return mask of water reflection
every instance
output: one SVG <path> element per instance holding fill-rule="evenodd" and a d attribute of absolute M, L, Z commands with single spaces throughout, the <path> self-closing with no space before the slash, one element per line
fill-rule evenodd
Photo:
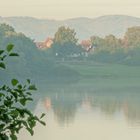
<path fill-rule="evenodd" d="M 101 113 L 100 115 L 107 119 L 113 119 L 117 117 L 124 117 L 130 127 L 135 127 L 140 125 L 140 94 L 138 93 L 117 93 L 119 94 L 113 93 L 108 93 L 104 94 L 104 93 L 87 92 L 83 92 L 76 90 L 74 92 L 66 90 L 66 92 L 63 88 L 63 92 L 50 93 L 45 96 L 47 97 L 43 100 L 46 110 L 51 109 L 52 109 L 56 120 L 59 124 L 68 124 L 73 122 L 76 116 L 76 114 L 79 110 L 84 112 L 85 114 L 87 110 L 88 112 L 92 113 L 96 111 Z"/>
<path fill-rule="evenodd" d="M 45 107 L 47 111 L 50 107 L 52 109 L 56 120 L 57 121 L 62 125 L 64 124 L 68 124 L 68 123 L 73 121 L 74 120 L 77 108 L 76 106 L 77 102 L 73 96 L 74 95 L 63 96 L 66 94 L 61 95 L 55 94 L 50 97 L 47 97 L 44 102 L 45 102 Z"/>
<path fill-rule="evenodd" d="M 131 88 L 122 87 L 124 88 L 114 86 L 114 89 L 107 85 L 107 87 L 99 85 L 93 86 L 93 83 L 85 85 L 81 83 L 78 85 L 72 85 L 64 86 L 66 85 L 58 86 L 48 86 L 47 92 L 42 92 L 34 97 L 34 104 L 30 108 L 35 111 L 36 114 L 41 114 L 42 112 L 46 112 L 46 116 L 44 119 L 46 122 L 46 127 L 40 126 L 42 125 L 37 125 L 35 131 L 35 135 L 32 137 L 24 131 L 21 132 L 19 136 L 19 140 L 37 140 L 41 139 L 58 140 L 94 140 L 92 139 L 99 140 L 139 140 L 140 138 L 140 87 L 135 88 Z M 136 128 L 138 129 L 131 129 Z"/>

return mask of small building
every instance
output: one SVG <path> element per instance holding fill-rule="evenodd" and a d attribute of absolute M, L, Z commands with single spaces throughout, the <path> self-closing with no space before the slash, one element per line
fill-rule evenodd
<path fill-rule="evenodd" d="M 93 47 L 92 46 L 91 40 L 82 40 L 80 44 L 88 53 Z"/>
<path fill-rule="evenodd" d="M 47 38 L 45 42 L 45 44 L 47 48 L 51 48 L 51 47 L 53 43 L 53 38 Z"/>
<path fill-rule="evenodd" d="M 37 49 L 38 48 L 44 50 L 50 48 L 51 48 L 51 47 L 53 43 L 53 39 L 49 37 L 50 38 L 48 38 L 43 42 L 36 42 Z"/>

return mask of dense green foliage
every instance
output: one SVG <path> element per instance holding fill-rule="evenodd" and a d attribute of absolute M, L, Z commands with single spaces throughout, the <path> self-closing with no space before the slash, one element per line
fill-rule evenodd
<path fill-rule="evenodd" d="M 48 69 L 48 65 L 50 65 L 49 60 L 46 56 L 45 52 L 42 52 L 38 50 L 33 40 L 30 39 L 24 35 L 25 34 L 15 32 L 13 28 L 10 26 L 3 24 L 1 24 L 0 27 L 0 49 L 4 49 L 4 46 L 6 46 L 9 44 L 14 44 L 15 46 L 15 51 L 21 56 L 18 58 L 13 58 L 11 62 L 11 59 L 8 59 L 10 60 L 5 62 L 8 64 L 9 68 L 4 71 L 0 71 L 0 74 L 3 80 L 1 81 L 0 82 L 7 81 L 13 77 L 17 76 L 16 77 L 22 80 L 24 77 L 30 78 L 34 81 L 40 77 L 44 77 L 45 74 Z M 7 72 L 8 74 L 8 75 L 6 74 Z"/>
<path fill-rule="evenodd" d="M 80 56 L 81 52 L 83 51 L 80 45 L 77 44 L 78 39 L 76 37 L 76 33 L 74 29 L 67 28 L 63 26 L 61 27 L 59 27 L 57 32 L 55 34 L 54 39 L 54 43 L 51 49 L 52 49 L 53 55 L 54 56 L 57 58 L 69 58 L 69 59 L 73 57 L 75 57 L 75 58 Z"/>
<path fill-rule="evenodd" d="M 126 32 L 123 41 L 124 39 L 124 45 L 127 47 L 131 48 L 136 47 L 140 47 L 140 27 L 139 26 L 135 26 L 137 27 L 128 28 L 127 32 Z"/>
<path fill-rule="evenodd" d="M 96 46 L 96 48 L 94 52 L 90 54 L 88 60 L 91 60 L 99 62 L 108 63 L 117 63 L 131 65 L 140 65 L 140 55 L 139 57 L 140 51 L 140 31 L 140 27 L 133 27 L 128 29 L 124 36 L 124 38 L 120 39 L 117 38 L 113 35 L 106 36 L 105 38 L 101 38 L 97 36 L 93 36 L 91 37 L 91 41 L 93 46 Z"/>
<path fill-rule="evenodd" d="M 78 40 L 76 37 L 76 33 L 74 29 L 70 29 L 69 27 L 67 28 L 64 26 L 60 26 L 62 27 L 59 27 L 57 32 L 55 34 L 54 38 L 54 42 L 62 45 L 66 43 L 70 43 L 68 42 L 76 44 Z"/>
<path fill-rule="evenodd" d="M 70 58 L 68 59 L 79 57 L 82 52 L 82 48 L 79 46 L 73 43 L 72 43 L 68 42 L 70 43 L 66 43 L 62 45 L 61 45 L 57 43 L 54 43 L 51 49 L 52 49 L 53 55 L 57 58 Z"/>
<path fill-rule="evenodd" d="M 78 61 L 76 60 L 83 61 L 92 61 L 106 63 L 115 63 L 131 65 L 140 65 L 140 57 L 139 55 L 140 51 L 139 46 L 140 48 L 140 41 L 139 43 L 140 37 L 140 27 L 133 27 L 128 29 L 125 34 L 123 38 L 117 38 L 113 35 L 108 35 L 103 38 L 96 36 L 92 36 L 90 39 L 91 43 L 94 48 L 95 49 L 91 49 L 88 53 L 86 50 L 88 50 L 83 46 L 78 44 L 75 37 L 76 35 L 75 31 L 72 29 L 64 27 L 60 27 L 56 33 L 54 37 L 54 43 L 52 47 L 52 48 L 47 50 L 47 51 L 52 53 L 50 54 L 55 57 L 55 60 L 64 61 Z"/>
<path fill-rule="evenodd" d="M 106 38 L 101 38 L 97 36 L 93 36 L 90 38 L 93 45 L 98 46 L 101 50 L 101 48 L 103 49 L 107 49 L 107 48 L 111 51 L 113 50 L 111 49 L 124 48 L 130 48 L 139 47 L 140 45 L 140 28 L 138 25 L 137 27 L 133 27 L 129 28 L 128 29 L 125 34 L 123 38 L 119 38 L 119 39 L 117 38 L 113 35 L 109 35 L 104 37 Z"/>
<path fill-rule="evenodd" d="M 27 105 L 28 102 L 33 100 L 31 91 L 36 90 L 36 89 L 35 85 L 32 85 L 29 79 L 27 80 L 26 84 L 24 84 L 20 83 L 17 79 L 12 79 L 11 81 L 11 85 L 9 86 L 6 84 L 0 85 L 0 140 L 17 140 L 17 135 L 22 128 L 26 128 L 28 132 L 32 135 L 34 134 L 33 128 L 35 127 L 37 122 L 39 122 L 44 125 L 46 124 L 44 122 L 40 120 L 44 115 L 43 113 L 39 119 L 37 116 L 33 115 L 31 111 L 27 109 L 26 105 Z M 18 56 L 18 54 L 17 53 L 13 53 L 12 50 L 14 46 L 11 44 L 7 46 L 6 51 L 4 50 L 0 50 L 0 68 L 2 69 L 6 69 L 5 60 L 7 57 Z"/>

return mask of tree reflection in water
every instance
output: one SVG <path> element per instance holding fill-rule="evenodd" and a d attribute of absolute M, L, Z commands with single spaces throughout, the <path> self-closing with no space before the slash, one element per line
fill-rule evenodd
<path fill-rule="evenodd" d="M 62 89 L 58 91 L 60 92 L 55 92 L 45 95 L 47 96 L 44 102 L 45 102 L 45 108 L 47 109 L 52 108 L 55 118 L 61 125 L 66 124 L 72 123 L 73 122 L 75 117 L 78 110 L 84 108 L 85 110 L 89 110 L 93 113 L 95 109 L 98 110 L 109 119 L 113 119 L 116 115 L 117 114 L 121 114 L 121 112 L 123 116 L 131 127 L 140 125 L 140 94 L 138 93 L 99 93 L 91 92 L 91 89 L 86 91 L 79 89 L 72 89 L 70 90 L 66 89 Z"/>

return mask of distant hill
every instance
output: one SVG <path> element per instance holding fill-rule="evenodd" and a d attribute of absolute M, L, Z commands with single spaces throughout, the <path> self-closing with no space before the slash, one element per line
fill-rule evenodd
<path fill-rule="evenodd" d="M 2 23 L 4 22 L 12 26 L 16 29 L 17 32 L 22 32 L 27 36 L 39 41 L 43 40 L 47 37 L 49 36 L 53 36 L 56 31 L 57 31 L 58 27 L 63 25 L 68 26 L 75 29 L 77 33 L 77 37 L 80 39 L 84 39 L 88 38 L 93 35 L 104 36 L 109 34 L 113 34 L 118 37 L 122 37 L 128 27 L 136 26 L 140 26 L 140 18 L 133 17 L 129 16 L 119 15 L 107 15 L 109 16 L 104 16 L 92 19 L 88 18 L 82 18 L 84 17 L 71 19 L 63 20 L 54 20 L 42 19 L 38 19 L 30 17 L 0 17 L 0 23 Z"/>

